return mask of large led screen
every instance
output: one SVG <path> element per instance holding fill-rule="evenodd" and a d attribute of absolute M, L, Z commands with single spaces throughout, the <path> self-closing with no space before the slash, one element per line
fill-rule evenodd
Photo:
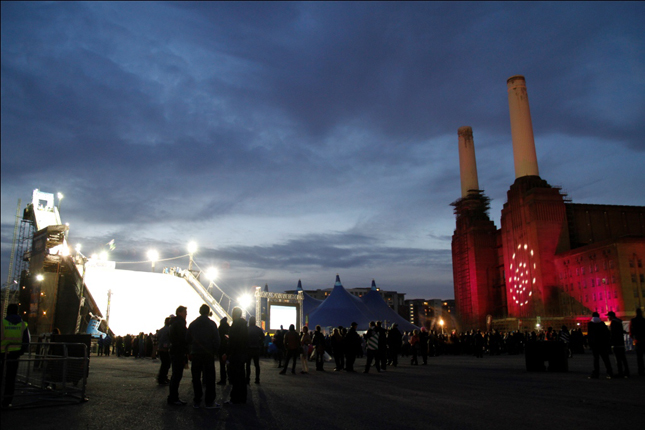
<path fill-rule="evenodd" d="M 276 330 L 280 329 L 281 324 L 284 329 L 288 329 L 290 324 L 294 324 L 294 326 L 297 326 L 297 306 L 270 305 L 270 322 L 269 326 L 270 330 Z"/>

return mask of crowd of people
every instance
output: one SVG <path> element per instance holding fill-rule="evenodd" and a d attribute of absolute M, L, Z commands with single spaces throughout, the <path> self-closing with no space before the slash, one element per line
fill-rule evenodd
<path fill-rule="evenodd" d="M 399 330 L 397 323 L 387 328 L 379 321 L 371 322 L 367 331 L 360 333 L 355 322 L 348 327 L 339 326 L 324 333 L 319 325 L 311 332 L 306 325 L 298 332 L 292 323 L 287 330 L 282 326 L 273 335 L 266 333 L 256 324 L 255 317 L 250 317 L 248 322 L 244 319 L 240 307 L 233 311 L 231 325 L 225 317 L 218 324 L 209 318 L 211 314 L 208 306 L 204 305 L 199 309 L 200 316 L 189 325 L 186 321 L 187 309 L 180 305 L 175 314 L 165 319 L 165 325 L 154 334 L 118 337 L 112 343 L 113 352 L 118 356 L 161 359 L 157 382 L 169 386 L 168 404 L 179 406 L 187 403 L 179 398 L 179 384 L 190 361 L 194 395 L 193 406 L 199 408 L 203 399 L 205 408 L 220 408 L 215 401 L 215 385 L 232 385 L 229 403 L 246 403 L 247 386 L 253 379 L 256 384 L 260 383 L 260 357 L 272 357 L 283 376 L 289 371 L 294 375 L 299 362 L 301 374 L 309 374 L 309 361 L 315 362 L 315 371 L 325 371 L 325 363 L 334 361 L 333 371 L 356 372 L 355 363 L 357 358 L 366 358 L 362 373 L 369 373 L 373 367 L 379 373 L 391 366 L 397 367 L 403 359 L 411 365 L 427 365 L 429 358 L 446 354 L 452 355 L 469 354 L 475 356 L 510 354 L 523 354 L 530 342 L 558 342 L 565 345 L 569 356 L 591 350 L 593 358 L 593 369 L 590 378 L 599 378 L 599 359 L 603 361 L 609 378 L 630 376 L 625 350 L 624 334 L 628 333 L 635 342 L 638 373 L 644 376 L 643 353 L 645 346 L 645 323 L 640 308 L 631 323 L 629 332 L 624 331 L 622 323 L 612 311 L 607 314 L 611 322 L 608 327 L 595 312 L 587 327 L 588 334 L 584 336 L 582 328 L 577 326 L 570 331 L 565 325 L 556 330 L 551 327 L 538 331 L 486 332 L 478 331 L 442 333 L 424 328 L 407 332 Z M 609 357 L 613 351 L 618 373 L 614 373 Z M 215 362 L 219 362 L 219 380 L 216 384 Z M 111 341 L 103 339 L 103 349 L 109 349 Z"/>

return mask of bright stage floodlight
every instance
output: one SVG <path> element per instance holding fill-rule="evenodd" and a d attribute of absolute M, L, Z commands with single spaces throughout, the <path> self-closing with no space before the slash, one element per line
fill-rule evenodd
<path fill-rule="evenodd" d="M 218 278 L 219 274 L 219 272 L 217 268 L 208 268 L 206 272 L 206 277 L 211 281 L 213 281 Z"/>
<path fill-rule="evenodd" d="M 149 250 L 147 254 L 148 257 L 150 261 L 154 262 L 158 261 L 159 257 L 159 253 L 155 250 Z"/>
<path fill-rule="evenodd" d="M 106 251 L 102 251 L 99 256 L 100 260 L 103 261 L 108 261 L 108 253 Z"/>
<path fill-rule="evenodd" d="M 190 241 L 187 248 L 188 249 L 188 253 L 192 255 L 193 254 L 197 251 L 197 246 L 196 242 Z"/>
<path fill-rule="evenodd" d="M 239 302 L 241 308 L 245 310 L 250 306 L 253 300 L 251 296 L 248 294 L 246 294 L 238 298 L 238 304 Z"/>
<path fill-rule="evenodd" d="M 42 281 L 44 280 L 44 276 L 42 274 L 38 274 L 36 277 L 37 282 L 38 281 Z"/>

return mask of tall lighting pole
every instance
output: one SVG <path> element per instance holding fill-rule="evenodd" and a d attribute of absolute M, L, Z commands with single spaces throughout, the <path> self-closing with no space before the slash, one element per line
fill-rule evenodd
<path fill-rule="evenodd" d="M 189 264 L 188 269 L 190 272 L 192 270 L 193 260 L 193 256 L 194 254 L 197 250 L 197 245 L 196 243 L 191 241 L 188 245 L 189 260 Z"/>
<path fill-rule="evenodd" d="M 159 255 L 157 251 L 155 250 L 149 250 L 147 254 L 148 258 L 150 259 L 152 268 L 151 267 L 152 272 L 155 272 L 155 262 L 159 259 Z"/>

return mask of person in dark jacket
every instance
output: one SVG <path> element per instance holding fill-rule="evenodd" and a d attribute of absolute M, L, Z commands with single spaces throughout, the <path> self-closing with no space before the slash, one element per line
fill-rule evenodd
<path fill-rule="evenodd" d="M 246 383 L 250 385 L 251 373 L 251 361 L 253 361 L 255 370 L 255 383 L 260 384 L 260 370 L 259 359 L 261 350 L 264 344 L 264 333 L 262 329 L 256 325 L 256 319 L 254 315 L 249 318 L 248 337 L 248 355 L 246 363 Z"/>
<path fill-rule="evenodd" d="M 640 376 L 645 376 L 644 354 L 645 350 L 645 318 L 643 317 L 641 308 L 637 308 L 635 317 L 630 320 L 629 333 L 634 343 L 636 352 L 638 372 Z"/>
<path fill-rule="evenodd" d="M 241 404 L 246 403 L 247 397 L 247 390 L 245 378 L 245 364 L 247 360 L 248 336 L 248 329 L 246 320 L 242 316 L 242 309 L 238 307 L 234 307 L 232 314 L 233 321 L 229 331 L 229 340 L 227 358 L 229 363 L 228 372 L 229 381 L 232 386 L 230 394 L 230 400 L 226 403 L 233 404 Z"/>
<path fill-rule="evenodd" d="M 346 360 L 345 361 L 345 370 L 348 372 L 355 372 L 353 366 L 358 352 L 361 348 L 361 339 L 359 335 L 356 330 L 358 324 L 352 321 L 349 331 L 345 337 L 345 341 L 344 348 Z"/>
<path fill-rule="evenodd" d="M 321 326 L 317 325 L 313 336 L 312 343 L 314 347 L 316 363 L 316 371 L 324 371 L 323 364 L 324 366 L 325 341 L 325 337 L 321 330 Z"/>
<path fill-rule="evenodd" d="M 398 356 L 400 353 L 402 342 L 402 334 L 398 328 L 398 324 L 394 323 L 389 331 L 388 338 L 388 348 L 389 354 L 388 363 L 397 368 L 398 362 Z"/>
<path fill-rule="evenodd" d="M 220 355 L 220 381 L 218 381 L 217 385 L 226 385 L 227 372 L 226 371 L 226 359 L 222 358 L 224 357 L 228 348 L 228 335 L 230 327 L 228 323 L 227 317 L 223 317 L 220 322 L 219 328 L 220 340 L 220 349 L 222 352 Z"/>
<path fill-rule="evenodd" d="M 339 328 L 334 328 L 333 333 L 331 338 L 332 344 L 332 350 L 336 366 L 333 371 L 339 371 L 343 370 L 345 366 L 344 357 L 344 339 L 341 332 L 342 327 L 337 327 Z"/>
<path fill-rule="evenodd" d="M 215 401 L 216 397 L 215 384 L 216 377 L 215 372 L 215 357 L 218 352 L 220 345 L 220 337 L 216 323 L 209 318 L 211 314 L 209 306 L 204 303 L 199 310 L 200 316 L 191 323 L 187 331 L 187 342 L 190 348 L 191 370 L 194 395 L 194 407 L 199 409 L 203 394 L 206 409 L 221 407 Z M 202 378 L 205 389 L 205 393 L 202 389 Z"/>
<path fill-rule="evenodd" d="M 294 324 L 290 324 L 288 332 L 284 336 L 284 346 L 287 352 L 286 353 L 284 368 L 281 370 L 280 374 L 286 374 L 290 359 L 294 360 L 293 361 L 292 368 L 292 374 L 295 374 L 296 362 L 299 356 L 300 352 L 300 339 L 298 333 L 296 332 Z"/>
<path fill-rule="evenodd" d="M 171 343 L 170 350 L 172 373 L 167 402 L 169 405 L 180 406 L 186 405 L 185 401 L 179 399 L 179 385 L 182 378 L 184 368 L 187 362 L 188 346 L 186 338 L 187 330 L 186 324 L 187 308 L 183 306 L 179 306 L 176 311 L 176 316 L 169 330 L 169 338 Z"/>
<path fill-rule="evenodd" d="M 376 327 L 379 332 L 378 351 L 378 355 L 375 359 L 380 361 L 381 371 L 385 371 L 387 364 L 387 351 L 388 347 L 387 340 L 387 331 L 382 325 L 382 321 L 376 321 Z"/>
<path fill-rule="evenodd" d="M 624 329 L 622 320 L 616 317 L 615 312 L 611 311 L 606 314 L 610 319 L 610 342 L 616 360 L 617 368 L 617 377 L 624 378 L 628 378 L 630 374 L 625 351 L 625 347 L 624 334 L 627 333 Z"/>
<path fill-rule="evenodd" d="M 610 341 L 610 333 L 605 323 L 601 321 L 598 312 L 593 312 L 592 318 L 588 324 L 588 342 L 593 354 L 593 371 L 589 378 L 591 379 L 595 379 L 599 378 L 599 358 L 602 358 L 607 374 L 607 378 L 610 379 L 613 375 L 611 364 L 609 359 Z"/>
<path fill-rule="evenodd" d="M 163 385 L 169 384 L 168 374 L 171 364 L 170 351 L 170 343 L 169 332 L 172 321 L 173 323 L 174 316 L 170 317 L 167 317 L 164 322 L 164 327 L 158 331 L 158 354 L 161 362 L 157 377 L 158 384 Z"/>

